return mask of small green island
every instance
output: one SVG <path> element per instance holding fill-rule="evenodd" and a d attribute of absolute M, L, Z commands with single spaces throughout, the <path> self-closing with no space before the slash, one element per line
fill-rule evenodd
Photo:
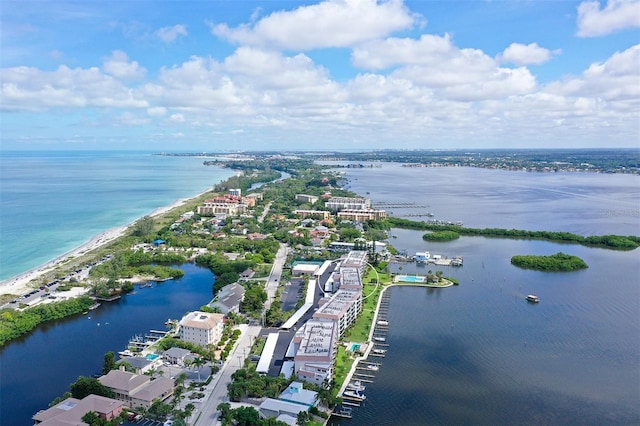
<path fill-rule="evenodd" d="M 424 234 L 422 238 L 426 241 L 437 242 L 446 242 L 455 240 L 459 238 L 460 234 L 454 231 L 448 230 L 440 231 L 431 232 Z"/>
<path fill-rule="evenodd" d="M 550 272 L 566 272 L 579 270 L 588 268 L 588 266 L 581 258 L 560 252 L 549 256 L 525 255 L 519 255 L 511 257 L 511 263 L 516 266 L 522 268 Z"/>

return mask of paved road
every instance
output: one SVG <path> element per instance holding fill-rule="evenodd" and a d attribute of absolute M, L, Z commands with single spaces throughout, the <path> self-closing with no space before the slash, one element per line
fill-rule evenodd
<path fill-rule="evenodd" d="M 247 326 L 235 348 L 230 354 L 226 362 L 216 376 L 206 388 L 204 392 L 210 396 L 198 407 L 192 416 L 192 418 L 197 420 L 192 425 L 201 425 L 206 426 L 220 424 L 217 420 L 218 415 L 217 406 L 223 402 L 229 402 L 227 394 L 227 385 L 232 381 L 231 376 L 237 370 L 244 365 L 244 359 L 248 356 L 252 344 L 262 328 L 258 326 Z"/>

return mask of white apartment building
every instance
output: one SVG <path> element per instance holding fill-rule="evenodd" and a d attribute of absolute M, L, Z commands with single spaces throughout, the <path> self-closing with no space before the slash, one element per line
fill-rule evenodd
<path fill-rule="evenodd" d="M 361 209 L 345 209 L 337 212 L 337 218 L 343 220 L 349 220 L 359 222 L 364 222 L 368 220 L 382 220 L 387 218 L 388 216 L 387 212 L 383 210 Z"/>
<path fill-rule="evenodd" d="M 325 207 L 333 211 L 350 210 L 371 210 L 371 200 L 364 198 L 338 197 L 332 197 L 326 202 Z"/>
<path fill-rule="evenodd" d="M 196 311 L 187 314 L 181 320 L 179 324 L 179 333 L 181 340 L 193 343 L 205 347 L 210 344 L 216 344 L 222 336 L 223 330 L 223 314 Z"/>
<path fill-rule="evenodd" d="M 295 373 L 299 379 L 311 383 L 321 385 L 326 379 L 331 380 L 333 375 L 334 363 L 337 351 L 337 340 L 338 338 L 334 321 L 327 321 L 314 319 L 310 319 L 305 325 L 298 330 L 292 341 L 296 348 L 294 359 L 294 366 Z"/>
<path fill-rule="evenodd" d="M 345 332 L 347 328 L 353 324 L 362 310 L 362 290 L 349 290 L 339 289 L 332 297 L 313 314 L 313 318 L 319 320 L 326 320 L 335 322 L 337 328 L 336 331 L 338 338 Z"/>

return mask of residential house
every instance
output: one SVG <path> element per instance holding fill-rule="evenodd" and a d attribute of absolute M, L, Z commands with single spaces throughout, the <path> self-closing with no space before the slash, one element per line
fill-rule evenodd
<path fill-rule="evenodd" d="M 80 400 L 75 398 L 68 398 L 48 409 L 40 411 L 32 417 L 35 425 L 48 426 L 90 426 L 82 421 L 82 417 L 89 412 L 94 412 L 101 418 L 110 421 L 119 416 L 123 410 L 124 402 L 114 399 L 91 394 Z"/>

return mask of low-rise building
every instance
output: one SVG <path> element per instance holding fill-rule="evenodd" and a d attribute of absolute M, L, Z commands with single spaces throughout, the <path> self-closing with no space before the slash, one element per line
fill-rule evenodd
<path fill-rule="evenodd" d="M 296 198 L 295 196 L 296 201 L 299 201 L 304 203 L 308 203 L 312 204 L 318 201 L 319 197 L 317 196 L 310 195 L 304 194 L 296 194 Z"/>
<path fill-rule="evenodd" d="M 317 392 L 305 389 L 302 382 L 295 381 L 290 384 L 288 388 L 280 394 L 279 398 L 280 400 L 294 403 L 304 405 L 308 407 L 314 406 L 318 405 Z"/>
<path fill-rule="evenodd" d="M 191 353 L 189 350 L 177 347 L 173 347 L 163 352 L 162 358 L 171 364 L 182 366 L 184 366 L 188 355 Z"/>
<path fill-rule="evenodd" d="M 350 220 L 360 222 L 365 222 L 369 220 L 384 220 L 389 216 L 385 210 L 363 209 L 345 209 L 338 212 L 337 215 L 338 219 L 345 220 Z"/>
<path fill-rule="evenodd" d="M 32 417 L 35 425 L 48 426 L 81 426 L 88 425 L 82 421 L 82 417 L 89 412 L 94 412 L 101 418 L 110 421 L 119 416 L 123 410 L 124 402 L 114 399 L 91 394 L 81 400 L 74 398 L 68 398 L 52 407 L 46 410 L 40 411 Z"/>
<path fill-rule="evenodd" d="M 316 218 L 322 220 L 327 220 L 331 218 L 331 212 L 327 211 L 319 210 L 310 210 L 298 209 L 294 210 L 294 214 L 303 219 L 308 218 Z"/>
<path fill-rule="evenodd" d="M 371 210 L 371 200 L 366 198 L 338 197 L 332 197 L 326 202 L 325 207 L 333 211 L 352 210 Z"/>
<path fill-rule="evenodd" d="M 122 401 L 131 408 L 142 407 L 149 408 L 154 401 L 158 399 L 163 401 L 173 394 L 174 384 L 172 379 L 164 377 L 155 378 L 145 375 L 140 375 L 120 370 L 112 370 L 106 375 L 102 376 L 98 379 L 101 384 L 111 389 L 115 395 L 115 399 Z"/>
<path fill-rule="evenodd" d="M 222 336 L 223 330 L 223 324 L 224 314 L 210 313 L 196 311 L 187 314 L 179 321 L 179 333 L 181 340 L 193 343 L 205 347 L 211 344 L 216 344 Z"/>
<path fill-rule="evenodd" d="M 270 418 L 272 417 L 277 418 L 282 415 L 286 415 L 297 418 L 298 414 L 304 411 L 308 411 L 308 407 L 303 405 L 279 400 L 271 398 L 266 398 L 260 405 L 258 410 L 262 418 Z"/>
<path fill-rule="evenodd" d="M 237 283 L 233 283 L 226 286 L 219 290 L 213 303 L 209 304 L 211 308 L 217 308 L 221 313 L 226 315 L 230 312 L 238 313 L 240 305 L 244 297 L 245 292 L 245 288 L 241 285 Z M 251 277 L 252 274 L 247 274 L 247 279 Z"/>

